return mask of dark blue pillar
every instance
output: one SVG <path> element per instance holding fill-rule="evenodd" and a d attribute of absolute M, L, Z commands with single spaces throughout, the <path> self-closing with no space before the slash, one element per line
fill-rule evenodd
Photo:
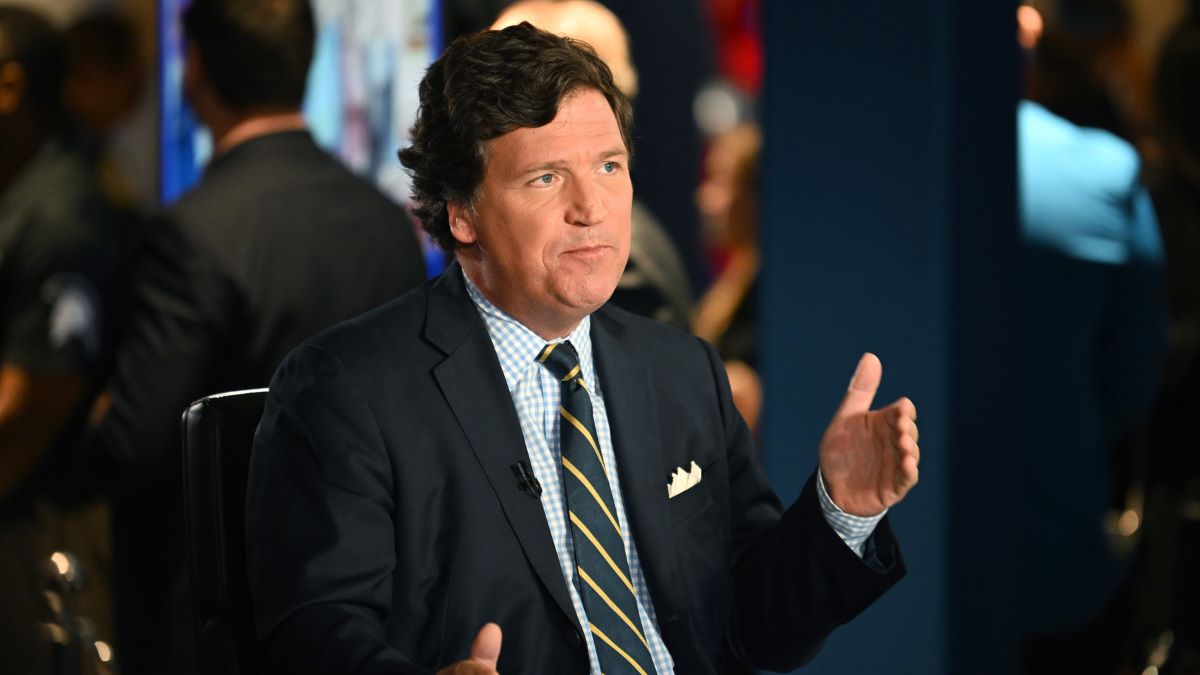
<path fill-rule="evenodd" d="M 1013 587 L 1017 555 L 1010 509 L 1019 491 L 1019 369 L 1015 357 L 1023 328 L 1017 318 L 1015 276 L 1017 246 L 1014 117 L 1017 88 L 1014 5 L 966 0 L 920 0 L 908 3 L 765 3 L 766 83 L 763 103 L 765 144 L 761 173 L 763 276 L 763 366 L 767 400 L 763 445 L 768 469 L 784 501 L 794 498 L 816 462 L 816 446 L 862 351 L 874 351 L 883 360 L 884 378 L 877 405 L 907 394 L 918 404 L 922 442 L 921 484 L 892 514 L 911 573 L 862 617 L 835 634 L 806 673 L 939 674 L 1016 672 Z"/>

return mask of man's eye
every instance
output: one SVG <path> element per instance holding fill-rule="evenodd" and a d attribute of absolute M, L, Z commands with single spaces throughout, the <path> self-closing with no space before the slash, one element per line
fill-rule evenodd
<path fill-rule="evenodd" d="M 551 174 L 545 174 L 540 176 L 535 179 L 535 183 L 539 185 L 549 185 L 553 184 L 554 176 Z"/>
<path fill-rule="evenodd" d="M 605 173 L 614 173 L 617 169 L 617 164 L 611 161 L 603 162 L 602 169 Z"/>

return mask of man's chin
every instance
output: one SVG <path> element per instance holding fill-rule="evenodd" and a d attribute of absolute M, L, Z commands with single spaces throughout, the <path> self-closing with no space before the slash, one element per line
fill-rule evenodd
<path fill-rule="evenodd" d="M 585 315 L 593 313 L 609 301 L 615 292 L 618 283 L 613 282 L 593 285 L 586 285 L 576 289 L 568 301 L 571 307 Z"/>

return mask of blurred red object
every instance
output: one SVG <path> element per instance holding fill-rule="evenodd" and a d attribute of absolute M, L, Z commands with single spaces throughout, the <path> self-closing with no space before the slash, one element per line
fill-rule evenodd
<path fill-rule="evenodd" d="M 763 68 L 763 53 L 761 23 L 761 0 L 709 0 L 708 5 L 713 31 L 718 67 L 722 75 L 751 97 L 756 98 L 761 88 Z"/>

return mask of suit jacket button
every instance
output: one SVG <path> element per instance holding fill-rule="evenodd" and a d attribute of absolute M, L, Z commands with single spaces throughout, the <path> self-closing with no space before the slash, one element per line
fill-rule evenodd
<path fill-rule="evenodd" d="M 574 648 L 577 648 L 583 645 L 583 639 L 579 630 L 572 627 L 568 630 L 567 640 L 569 645 Z"/>

